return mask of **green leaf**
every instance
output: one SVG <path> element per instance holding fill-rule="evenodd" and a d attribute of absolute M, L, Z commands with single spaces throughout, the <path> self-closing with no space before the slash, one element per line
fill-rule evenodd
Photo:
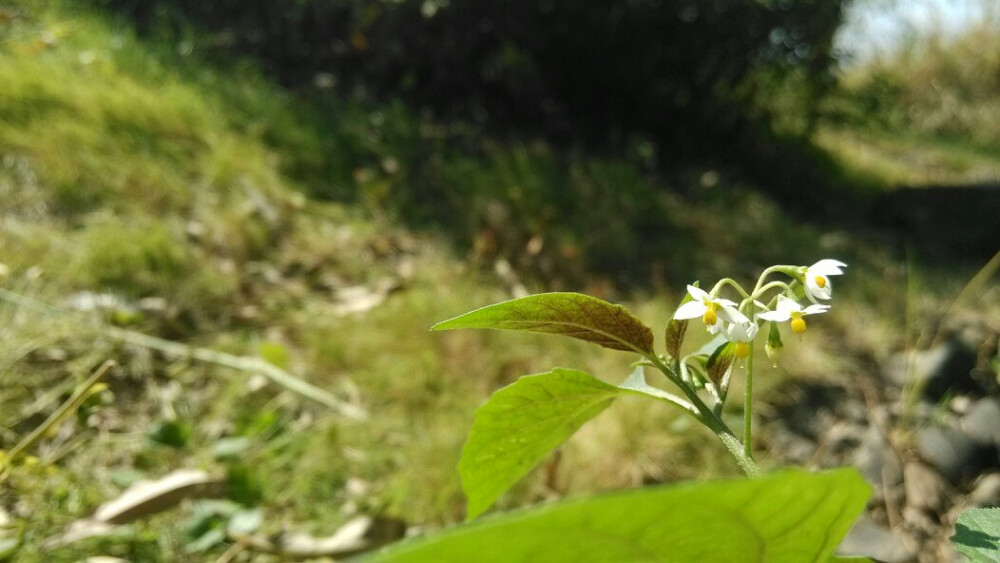
<path fill-rule="evenodd" d="M 708 358 L 721 346 L 728 342 L 724 334 L 720 332 L 696 351 L 695 353 L 690 356 L 694 357 L 701 356 Z"/>
<path fill-rule="evenodd" d="M 547 454 L 561 444 L 586 422 L 608 407 L 615 398 L 622 395 L 635 395 L 660 400 L 682 408 L 691 408 L 677 403 L 679 399 L 660 389 L 646 383 L 641 365 L 619 386 L 612 385 L 582 371 L 556 368 L 549 372 L 521 377 L 518 381 L 498 391 L 477 410 L 473 428 L 464 447 L 458 467 L 464 490 L 468 499 L 467 518 L 471 520 L 487 509 L 498 497 L 543 460 Z"/>
<path fill-rule="evenodd" d="M 545 293 L 512 300 L 484 307 L 435 325 L 431 330 L 446 330 L 467 328 L 511 330 L 565 335 L 617 350 L 634 351 L 643 354 L 653 354 L 653 338 L 652 331 L 623 307 L 589 296 L 577 293 Z"/>
<path fill-rule="evenodd" d="M 688 320 L 681 320 L 671 319 L 665 331 L 665 349 L 670 356 L 676 358 L 680 358 L 680 352 L 686 332 L 688 324 Z"/>
<path fill-rule="evenodd" d="M 987 562 L 996 562 L 1000 556 L 1000 508 L 985 508 L 967 510 L 959 515 L 955 527 L 955 534 L 951 538 L 957 551 L 969 558 L 972 563 Z"/>
<path fill-rule="evenodd" d="M 751 480 L 743 479 L 652 487 L 546 505 L 489 518 L 391 546 L 373 556 L 379 562 L 412 561 L 458 562 L 555 561 L 676 561 L 779 562 L 828 561 L 855 518 L 862 512 L 871 489 L 854 469 L 841 469 L 814 474 L 799 470 L 791 470 Z"/>
<path fill-rule="evenodd" d="M 505 491 L 533 468 L 552 450 L 561 444 L 581 426 L 609 406 L 614 398 L 625 391 L 620 388 L 602 381 L 587 373 L 575 370 L 556 368 L 549 372 L 522 377 L 514 383 L 495 392 L 489 400 L 477 410 L 473 427 L 462 453 L 458 469 L 468 501 L 467 518 L 471 519 L 483 512 Z"/>
<path fill-rule="evenodd" d="M 728 370 L 731 369 L 733 362 L 735 345 L 731 342 L 725 342 L 716 349 L 709 358 L 706 367 L 707 373 L 714 383 L 718 384 L 723 378 Z"/>

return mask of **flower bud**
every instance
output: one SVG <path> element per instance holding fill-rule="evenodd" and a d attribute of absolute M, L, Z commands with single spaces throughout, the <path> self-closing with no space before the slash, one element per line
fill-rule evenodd
<path fill-rule="evenodd" d="M 776 360 L 780 350 L 783 346 L 777 324 L 776 322 L 770 322 L 768 337 L 765 346 L 765 352 L 774 367 L 777 367 Z"/>

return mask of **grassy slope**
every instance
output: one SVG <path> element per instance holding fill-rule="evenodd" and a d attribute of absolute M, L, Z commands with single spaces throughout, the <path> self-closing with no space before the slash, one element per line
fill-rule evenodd
<path fill-rule="evenodd" d="M 903 48 L 900 52 L 882 56 L 845 72 L 839 95 L 827 100 L 827 111 L 845 126 L 830 125 L 820 129 L 815 141 L 847 168 L 854 169 L 856 178 L 885 186 L 995 182 L 1000 178 L 1000 68 L 1000 36 L 995 13 L 957 37 L 931 34 Z"/>
<path fill-rule="evenodd" d="M 459 519 L 462 500 L 454 467 L 475 407 L 497 386 L 522 373 L 542 371 L 552 365 L 572 365 L 616 378 L 624 375 L 620 357 L 572 343 L 484 334 L 429 334 L 430 324 L 466 309 L 510 296 L 495 280 L 481 283 L 434 238 L 406 232 L 368 214 L 304 196 L 316 188 L 291 179 L 285 171 L 312 170 L 327 157 L 291 99 L 242 67 L 217 74 L 197 61 L 139 43 L 129 30 L 57 3 L 20 3 L 6 12 L 0 61 L 0 193 L 4 202 L 0 236 L 5 289 L 61 306 L 77 291 L 110 294 L 119 302 L 111 312 L 45 314 L 4 303 L 0 307 L 0 447 L 8 449 L 88 371 L 110 356 L 124 365 L 109 383 L 115 399 L 82 427 L 70 425 L 37 452 L 43 464 L 18 466 L 0 500 L 16 518 L 30 521 L 21 558 L 32 561 L 41 542 L 140 475 L 155 477 L 178 467 L 222 468 L 209 449 L 220 436 L 249 436 L 253 445 L 243 460 L 260 482 L 272 532 L 284 521 L 320 532 L 331 531 L 355 510 L 384 511 L 421 524 Z M 731 472 L 716 448 L 671 447 L 678 439 L 645 431 L 674 417 L 671 412 L 646 417 L 622 408 L 590 431 L 619 445 L 613 455 L 585 440 L 567 450 L 567 460 L 590 469 L 565 473 L 560 492 L 637 484 L 645 476 L 644 465 L 679 468 L 661 477 L 685 476 L 704 464 Z M 289 370 L 342 397 L 356 396 L 373 417 L 368 424 L 351 423 L 274 386 L 255 384 L 249 374 L 168 358 L 110 340 L 99 329 L 110 320 L 141 331 L 240 354 L 284 356 Z M 94 551 L 142 559 L 180 552 L 184 541 L 185 513 L 155 519 L 118 541 L 65 548 L 54 555 L 70 560 Z M 355 287 L 372 287 L 388 277 L 402 286 L 367 315 L 341 315 L 339 297 Z M 170 419 L 194 423 L 188 446 L 174 449 L 151 442 L 145 436 Z M 511 503 L 550 494 L 540 480 L 522 486 Z M 370 482 L 370 493 L 351 499 L 344 485 L 351 478 Z M 366 110 L 346 108 L 345 124 L 367 119 Z M 662 304 L 654 301 L 639 308 L 663 321 Z M 622 465 L 638 449 L 646 458 Z M 334 171 L 349 179 L 353 168 Z"/>
<path fill-rule="evenodd" d="M 0 302 L 0 445 L 6 450 L 42 419 L 77 380 L 106 358 L 117 358 L 124 367 L 109 383 L 115 399 L 79 426 L 69 424 L 36 452 L 44 463 L 19 466 L 0 495 L 0 504 L 28 526 L 22 560 L 36 559 L 39 543 L 143 475 L 155 477 L 178 467 L 223 468 L 210 449 L 222 436 L 247 436 L 252 444 L 241 463 L 259 483 L 269 533 L 289 525 L 328 533 L 355 511 L 388 513 L 418 524 L 459 520 L 463 503 L 454 467 L 475 408 L 494 389 L 520 375 L 558 365 L 582 368 L 612 380 L 623 377 L 628 357 L 561 340 L 489 333 L 427 333 L 433 322 L 511 295 L 504 283 L 453 258 L 451 249 L 433 236 L 399 228 L 377 210 L 392 192 L 433 185 L 442 194 L 459 181 L 484 217 L 498 200 L 535 221 L 549 182 L 582 192 L 568 192 L 594 208 L 621 206 L 615 245 L 643 244 L 628 228 L 628 214 L 647 181 L 627 163 L 574 161 L 564 168 L 545 146 L 493 146 L 467 153 L 421 138 L 412 116 L 396 105 L 376 109 L 388 126 L 372 134 L 373 108 L 341 102 L 321 119 L 247 68 L 219 69 L 135 39 L 129 30 L 60 3 L 19 2 L 5 14 L 0 61 L 0 257 L 3 287 L 63 307 L 62 313 L 45 314 Z M 878 311 L 902 310 L 900 269 L 882 250 L 844 233 L 824 234 L 785 218 L 774 204 L 741 186 L 704 180 L 686 200 L 664 195 L 654 211 L 682 242 L 663 247 L 667 287 L 631 300 L 635 312 L 660 328 L 669 314 L 667 293 L 692 277 L 747 276 L 765 263 L 814 259 L 828 253 L 851 261 L 853 271 L 885 273 L 854 280 L 844 307 L 828 324 L 831 334 L 851 328 L 851 345 L 884 354 L 886 343 L 898 343 L 896 320 Z M 625 401 L 588 426 L 566 446 L 555 482 L 535 474 L 503 502 L 506 506 L 573 492 L 637 485 L 645 480 L 735 473 L 736 469 L 704 431 L 683 437 L 684 420 L 639 402 Z M 355 397 L 373 416 L 366 425 L 343 420 L 315 404 L 231 370 L 171 358 L 113 341 L 100 331 L 107 322 L 189 343 L 246 355 L 263 355 L 341 397 Z M 114 541 L 78 544 L 49 555 L 69 560 L 97 552 L 138 559 L 164 557 L 182 550 L 191 513 L 181 510 L 153 519 Z M 793 372 L 844 367 L 840 345 L 826 340 L 819 322 L 787 363 Z M 374 288 L 385 278 L 400 286 L 369 313 L 343 315 L 339 309 L 355 288 Z M 112 294 L 118 301 L 111 312 L 66 312 L 68 297 L 83 291 Z M 146 437 L 170 419 L 194 425 L 187 446 L 172 449 Z M 570 234 L 548 232 L 547 244 L 572 257 L 572 246 L 600 246 L 607 238 L 559 240 Z M 317 201 L 312 193 L 357 193 L 368 206 L 350 207 Z M 779 392 L 780 371 L 758 380 L 761 393 Z M 349 479 L 363 479 L 369 491 L 357 497 L 346 485 Z M 805 368 L 803 349 L 820 355 L 820 367 Z M 615 296 L 600 280 L 586 289 Z M 961 282 L 944 278 L 945 294 Z M 475 246 L 471 255 L 497 257 Z M 481 228 L 473 212 L 470 233 Z"/>

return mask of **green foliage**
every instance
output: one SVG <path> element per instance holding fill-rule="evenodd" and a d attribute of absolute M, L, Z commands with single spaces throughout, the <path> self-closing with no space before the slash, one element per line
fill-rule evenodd
<path fill-rule="evenodd" d="M 523 377 L 513 384 L 498 391 L 477 411 L 473 428 L 465 445 L 458 468 L 468 501 L 467 519 L 475 518 L 490 506 L 498 497 L 532 469 L 550 452 L 568 438 L 586 422 L 607 408 L 617 396 L 633 394 L 666 400 L 662 391 L 645 383 L 641 366 L 620 386 L 611 385 L 581 371 L 557 368 L 549 372 Z"/>
<path fill-rule="evenodd" d="M 477 411 L 474 425 L 464 448 L 458 468 L 468 501 L 467 519 L 473 519 L 488 508 L 498 497 L 587 421 L 603 411 L 622 390 L 583 372 L 556 368 L 549 372 L 520 378 L 517 382 L 497 392 Z"/>
<path fill-rule="evenodd" d="M 174 236 L 163 223 L 147 220 L 140 224 L 131 225 L 109 221 L 94 222 L 83 234 L 84 252 L 80 258 L 79 278 L 94 286 L 101 286 L 142 296 L 161 293 L 168 287 L 176 285 L 193 272 L 192 264 L 193 258 L 183 241 Z"/>
<path fill-rule="evenodd" d="M 984 563 L 995 562 L 1000 554 L 1000 509 L 994 508 L 987 508 L 983 509 L 970 509 L 960 514 L 955 525 L 955 535 L 951 538 L 957 550 L 968 558 L 973 563 Z"/>
<path fill-rule="evenodd" d="M 497 329 L 565 335 L 613 349 L 649 354 L 653 352 L 653 332 L 624 308 L 587 295 L 572 293 L 549 293 L 529 296 L 487 306 L 435 325 L 432 330 L 473 329 Z"/>
<path fill-rule="evenodd" d="M 706 368 L 707 373 L 710 379 L 717 384 L 721 381 L 725 375 L 732 367 L 734 360 L 734 352 L 735 346 L 733 342 L 725 342 L 716 348 L 707 359 Z"/>
<path fill-rule="evenodd" d="M 790 470 L 757 479 L 661 486 L 553 504 L 493 517 L 400 544 L 376 554 L 374 561 L 511 561 L 515 560 L 662 561 L 794 562 L 827 560 L 865 505 L 871 489 L 855 471 L 844 469 L 814 474 Z"/>
<path fill-rule="evenodd" d="M 907 44 L 897 52 L 873 60 L 847 72 L 843 80 L 842 92 L 825 102 L 825 112 L 835 119 L 868 128 L 882 129 L 917 136 L 944 139 L 972 148 L 995 152 L 1000 145 L 1000 44 L 1000 29 L 997 13 L 987 11 L 984 20 L 975 25 L 971 25 L 956 37 L 939 34 L 932 34 Z"/>
<path fill-rule="evenodd" d="M 104 0 L 157 33 L 174 24 L 178 43 L 187 39 L 188 20 L 226 34 L 228 47 L 241 54 L 251 54 L 263 60 L 281 82 L 298 86 L 308 84 L 348 91 L 359 88 L 382 97 L 401 96 L 418 106 L 435 108 L 442 114 L 553 136 L 572 134 L 591 143 L 614 146 L 638 132 L 664 141 L 664 158 L 680 159 L 695 151 L 716 151 L 747 118 L 747 100 L 770 100 L 786 81 L 794 85 L 783 90 L 804 90 L 806 106 L 830 84 L 831 38 L 841 19 L 844 0 L 763 1 L 721 0 L 707 6 L 685 0 L 612 1 L 593 6 L 569 0 L 555 0 L 544 5 L 530 0 L 517 0 L 495 5 L 469 0 L 436 1 L 412 0 L 307 0 L 295 2 L 241 2 L 181 0 Z M 787 105 L 773 110 L 785 116 Z"/>

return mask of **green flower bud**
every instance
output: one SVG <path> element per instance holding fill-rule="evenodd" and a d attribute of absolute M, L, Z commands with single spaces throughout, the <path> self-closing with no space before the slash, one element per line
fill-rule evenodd
<path fill-rule="evenodd" d="M 776 322 L 771 322 L 769 328 L 768 337 L 765 346 L 765 352 L 774 367 L 777 367 L 776 360 L 780 350 L 783 346 L 777 324 Z"/>

